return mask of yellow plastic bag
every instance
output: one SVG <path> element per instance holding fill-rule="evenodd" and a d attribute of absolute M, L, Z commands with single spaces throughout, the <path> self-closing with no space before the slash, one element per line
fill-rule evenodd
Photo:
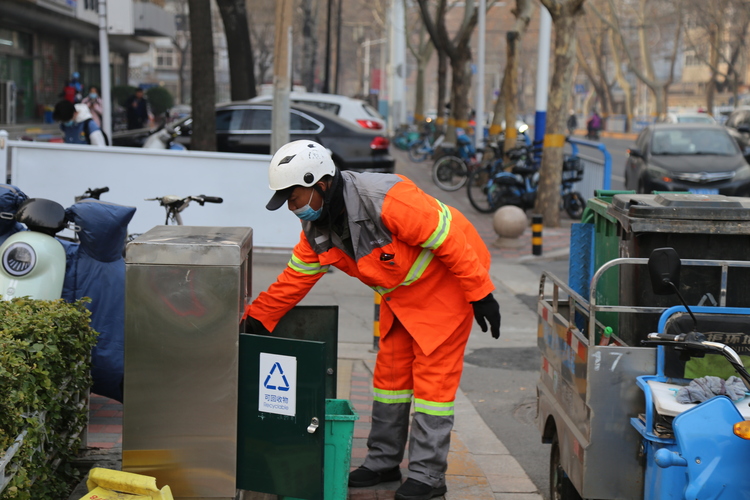
<path fill-rule="evenodd" d="M 154 477 L 100 468 L 92 468 L 87 481 L 88 494 L 79 500 L 174 500 L 169 486 L 164 486 L 160 491 L 156 485 L 156 481 Z"/>

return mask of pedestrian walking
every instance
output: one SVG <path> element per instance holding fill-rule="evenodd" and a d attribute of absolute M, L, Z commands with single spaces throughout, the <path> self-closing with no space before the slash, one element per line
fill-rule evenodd
<path fill-rule="evenodd" d="M 92 118 L 88 106 L 82 103 L 74 104 L 67 100 L 62 100 L 56 104 L 53 114 L 54 120 L 60 122 L 60 128 L 64 134 L 64 142 L 72 144 L 88 144 L 98 146 L 106 146 L 108 141 L 106 137 Z"/>
<path fill-rule="evenodd" d="M 143 128 L 147 126 L 149 119 L 149 115 L 147 102 L 145 98 L 143 89 L 137 88 L 135 91 L 134 95 L 130 96 L 126 102 L 127 124 L 128 130 Z"/>
<path fill-rule="evenodd" d="M 88 94 L 81 102 L 87 106 L 95 123 L 100 127 L 102 126 L 103 105 L 97 86 L 90 86 Z"/>
<path fill-rule="evenodd" d="M 425 500 L 444 494 L 450 436 L 454 421 L 454 400 L 462 372 L 464 351 L 474 320 L 495 338 L 499 338 L 501 317 L 489 275 L 490 253 L 477 232 L 462 213 L 423 192 L 411 180 L 399 175 L 339 171 L 324 146 L 304 139 L 286 144 L 273 156 L 269 168 L 269 184 L 275 193 L 265 208 L 275 210 L 285 205 L 302 220 L 302 234 L 286 268 L 272 285 L 245 309 L 243 330 L 255 333 L 271 333 L 280 319 L 305 296 L 332 265 L 366 284 L 383 296 L 380 312 L 380 346 L 374 374 L 372 425 L 368 441 L 368 453 L 363 466 L 350 473 L 349 486 L 364 487 L 402 479 L 399 467 L 409 438 L 409 478 L 396 490 L 396 500 Z M 408 430 L 412 398 L 415 407 L 410 436 Z"/>
<path fill-rule="evenodd" d="M 578 125 L 577 117 L 574 110 L 572 108 L 569 112 L 569 116 L 567 120 L 567 126 L 569 133 L 569 135 L 573 135 Z"/>
<path fill-rule="evenodd" d="M 587 137 L 588 139 L 597 140 L 599 139 L 599 132 L 602 126 L 602 121 L 600 116 L 596 110 L 593 110 L 592 114 L 587 123 L 587 129 L 588 133 Z"/>

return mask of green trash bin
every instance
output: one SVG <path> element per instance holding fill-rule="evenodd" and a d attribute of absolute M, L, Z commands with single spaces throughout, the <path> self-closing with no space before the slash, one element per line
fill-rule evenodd
<path fill-rule="evenodd" d="M 354 424 L 358 419 L 358 415 L 349 400 L 339 399 L 326 399 L 326 433 L 324 441 L 325 450 L 324 455 L 324 499 L 329 500 L 346 500 L 348 495 L 348 476 L 350 468 Z"/>
<path fill-rule="evenodd" d="M 346 500 L 348 496 L 348 476 L 350 467 L 353 436 L 354 423 L 359 417 L 349 400 L 341 399 L 326 399 L 325 419 L 324 456 L 324 500 Z M 284 500 L 304 500 L 285 496 L 280 498 Z"/>

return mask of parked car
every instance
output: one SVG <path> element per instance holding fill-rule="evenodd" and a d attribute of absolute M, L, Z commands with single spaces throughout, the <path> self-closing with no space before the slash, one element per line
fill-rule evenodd
<path fill-rule="evenodd" d="M 316 141 L 331 151 L 334 162 L 343 170 L 349 170 L 394 173 L 395 160 L 389 153 L 389 140 L 374 130 L 364 129 L 332 114 L 313 107 L 294 104 L 290 110 L 290 140 L 308 139 Z M 216 107 L 217 151 L 270 155 L 272 104 L 236 102 Z M 156 130 L 139 129 L 113 135 L 113 145 L 141 147 L 147 138 Z M 193 119 L 189 117 L 169 125 L 176 133 L 175 141 L 190 149 L 190 143 Z"/>
<path fill-rule="evenodd" d="M 730 135 L 734 138 L 744 155 L 746 160 L 750 161 L 750 106 L 740 106 L 730 113 L 725 124 Z"/>
<path fill-rule="evenodd" d="M 290 95 L 290 102 L 316 107 L 332 113 L 365 129 L 380 130 L 385 129 L 385 120 L 374 107 L 362 100 L 334 94 L 299 92 L 292 91 Z M 249 100 L 253 103 L 270 103 L 274 100 L 272 95 L 261 95 Z"/>
<path fill-rule="evenodd" d="M 640 193 L 650 193 L 654 191 L 687 191 L 698 194 L 719 194 L 735 196 L 750 196 L 750 169 L 736 143 L 728 133 L 725 127 L 717 124 L 657 124 L 646 127 L 638 136 L 635 146 L 629 150 L 629 155 L 625 169 L 625 181 L 626 189 L 633 189 Z"/>
<path fill-rule="evenodd" d="M 665 123 L 697 123 L 714 124 L 718 122 L 710 115 L 706 113 L 692 112 L 683 112 L 681 113 L 668 113 L 665 120 Z"/>

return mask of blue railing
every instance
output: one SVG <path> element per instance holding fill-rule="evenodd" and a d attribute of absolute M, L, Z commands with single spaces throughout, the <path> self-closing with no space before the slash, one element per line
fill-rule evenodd
<path fill-rule="evenodd" d="M 583 179 L 575 185 L 574 190 L 578 191 L 587 200 L 593 197 L 595 190 L 611 190 L 612 164 L 612 158 L 610 154 L 603 143 L 581 139 L 570 135 L 567 140 L 571 150 L 570 154 L 581 159 L 584 165 L 584 170 Z M 582 154 L 579 149 L 583 149 L 587 154 Z"/>

